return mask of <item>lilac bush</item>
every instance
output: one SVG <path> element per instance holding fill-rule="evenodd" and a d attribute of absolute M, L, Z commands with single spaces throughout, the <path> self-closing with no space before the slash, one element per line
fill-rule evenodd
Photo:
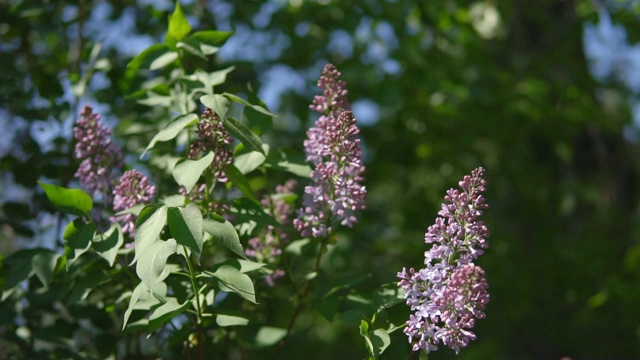
<path fill-rule="evenodd" d="M 164 42 L 132 60 L 132 68 L 162 70 L 151 83 L 163 84 L 171 91 L 160 95 L 150 88 L 138 93 L 140 103 L 161 107 L 152 113 L 179 115 L 159 122 L 166 125 L 158 131 L 131 135 L 150 142 L 144 151 L 153 158 L 147 165 L 153 175 L 171 175 L 164 179 L 150 179 L 137 170 L 129 170 L 119 177 L 124 167 L 123 152 L 110 139 L 111 133 L 89 106 L 84 108 L 74 130 L 75 156 L 81 163 L 76 175 L 88 192 L 42 183 L 49 199 L 62 210 L 77 217 L 64 230 L 66 272 L 54 276 L 71 276 L 58 282 L 92 284 L 78 268 L 109 276 L 99 280 L 107 294 L 99 303 L 115 304 L 108 310 L 122 317 L 104 331 L 113 334 L 120 330 L 158 332 L 176 358 L 226 358 L 240 354 L 248 359 L 270 352 L 273 358 L 289 358 L 291 350 L 284 349 L 322 316 L 331 322 L 339 319 L 350 326 L 355 313 L 371 359 L 377 359 L 391 342 L 390 333 L 400 329 L 383 311 L 405 300 L 413 312 L 404 329 L 413 350 L 433 351 L 442 343 L 458 352 L 476 337 L 472 331 L 489 300 L 484 271 L 473 262 L 487 247 L 488 230 L 478 218 L 487 207 L 481 194 L 485 190 L 484 169 L 478 168 L 460 182 L 461 190 L 449 190 L 435 223 L 428 230 L 424 240 L 433 247 L 425 253 L 425 268 L 399 272 L 400 284 L 383 284 L 367 298 L 356 287 L 361 280 L 335 276 L 322 256 L 329 253 L 330 241 L 340 226 L 354 227 L 365 204 L 364 168 L 358 126 L 347 99 L 348 91 L 339 71 L 333 64 L 325 65 L 318 83 L 323 93 L 315 97 L 309 109 L 320 113 L 302 146 L 312 172 L 272 144 L 267 145 L 251 126 L 275 114 L 232 93 L 214 93 L 232 68 L 208 72 L 185 65 L 194 56 L 207 59 L 231 33 L 212 31 L 192 32 L 187 19 L 177 3 Z M 304 189 L 301 208 L 296 209 L 296 181 L 292 176 L 311 179 Z M 51 252 L 41 253 L 33 264 L 57 264 Z M 96 301 L 73 291 L 72 299 L 56 299 L 61 303 Z M 121 354 L 113 349 L 109 357 L 165 357 L 154 354 Z M 272 176 L 286 180 L 269 193 Z M 50 272 L 40 271 L 39 283 L 54 285 L 52 279 L 41 279 Z M 254 281 L 259 278 L 269 286 L 255 290 Z M 101 227 L 107 220 L 122 226 Z M 93 197 L 104 201 L 94 209 Z M 90 250 L 100 256 L 82 256 Z M 123 253 L 121 246 L 134 249 Z"/>
<path fill-rule="evenodd" d="M 484 270 L 472 262 L 488 247 L 487 238 L 490 232 L 479 218 L 488 207 L 482 195 L 486 186 L 484 168 L 477 168 L 458 183 L 462 190 L 449 189 L 434 225 L 430 226 L 425 236 L 425 242 L 433 246 L 425 253 L 424 268 L 417 271 L 412 268 L 408 271 L 404 267 L 397 277 L 401 279 L 398 286 L 404 290 L 404 299 L 413 312 L 404 330 L 413 346 L 414 351 L 422 350 L 428 353 L 437 349 L 437 345 L 441 343 L 459 353 L 460 349 L 476 338 L 471 330 L 475 325 L 475 320 L 485 318 L 484 309 L 489 300 Z"/>
<path fill-rule="evenodd" d="M 73 132 L 76 142 L 74 154 L 77 160 L 81 160 L 80 166 L 75 174 L 82 184 L 92 195 L 97 193 L 105 195 L 108 203 L 111 196 L 111 189 L 113 182 L 117 179 L 118 173 L 123 166 L 123 154 L 121 149 L 111 141 L 111 132 L 102 122 L 99 114 L 94 113 L 90 106 L 85 106 L 81 112 L 81 116 L 74 127 Z"/>
<path fill-rule="evenodd" d="M 366 187 L 362 184 L 365 169 L 361 159 L 360 141 L 357 137 L 359 132 L 354 115 L 350 110 L 347 95 L 346 84 L 340 80 L 341 73 L 330 63 L 323 70 L 318 86 L 323 89 L 323 94 L 316 96 L 310 108 L 322 114 L 312 128 L 307 131 L 307 138 L 304 142 L 306 160 L 314 166 L 311 175 L 314 184 L 305 187 L 303 208 L 299 209 L 294 225 L 302 235 L 317 238 L 327 237 L 331 233 L 333 223 L 338 222 L 345 226 L 352 227 L 357 221 L 356 212 L 365 209 Z"/>
<path fill-rule="evenodd" d="M 189 150 L 188 159 L 196 160 L 206 155 L 210 151 L 214 153 L 214 159 L 203 177 L 210 177 L 212 181 L 197 183 L 193 189 L 187 189 L 181 188 L 180 192 L 188 197 L 190 201 L 202 205 L 208 212 L 223 213 L 228 206 L 211 198 L 210 194 L 213 189 L 207 187 L 207 183 L 211 183 L 213 187 L 217 183 L 224 183 L 228 181 L 227 177 L 224 171 L 225 166 L 233 163 L 233 153 L 230 148 L 230 146 L 233 140 L 231 136 L 218 115 L 210 109 L 206 108 L 202 115 L 196 132 L 199 138 L 191 143 Z"/>
<path fill-rule="evenodd" d="M 293 212 L 293 206 L 283 197 L 293 194 L 297 181 L 293 179 L 289 179 L 282 185 L 276 186 L 276 190 L 274 196 L 266 196 L 261 200 L 261 204 L 270 212 L 278 223 L 282 225 L 278 227 L 271 225 L 267 225 L 266 231 L 259 236 L 254 237 L 248 241 L 248 248 L 244 251 L 248 257 L 260 263 L 265 263 L 278 266 L 283 247 L 289 243 L 289 234 L 284 230 L 283 226 L 290 225 L 292 221 L 291 216 Z M 277 268 L 271 274 L 267 274 L 264 278 L 268 285 L 272 287 L 275 285 L 275 280 L 286 274 L 284 270 Z"/>
<path fill-rule="evenodd" d="M 155 198 L 156 192 L 156 187 L 148 183 L 148 177 L 135 170 L 126 171 L 120 179 L 119 184 L 113 189 L 113 209 L 116 213 L 130 208 L 139 204 L 149 203 Z M 133 240 L 135 233 L 135 221 L 137 216 L 133 214 L 125 214 L 112 217 L 112 220 L 121 224 L 123 233 L 128 233 Z"/>

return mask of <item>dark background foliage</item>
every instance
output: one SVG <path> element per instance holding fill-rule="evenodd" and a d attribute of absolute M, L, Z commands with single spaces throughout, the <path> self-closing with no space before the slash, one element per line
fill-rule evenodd
<path fill-rule="evenodd" d="M 356 228 L 340 234 L 338 244 L 325 265 L 329 276 L 368 274 L 360 290 L 364 293 L 393 280 L 402 267 L 421 267 L 425 250 L 424 231 L 433 222 L 445 191 L 478 165 L 488 168 L 488 202 L 491 207 L 484 218 L 491 232 L 490 248 L 479 261 L 487 273 L 491 296 L 486 318 L 476 325 L 477 340 L 461 352 L 460 359 L 558 359 L 565 355 L 575 359 L 640 358 L 640 255 L 638 207 L 638 143 L 627 101 L 631 94 L 616 82 L 599 83 L 590 75 L 582 41 L 585 22 L 598 22 L 598 3 L 586 0 L 477 2 L 457 1 L 341 1 L 223 2 L 215 0 L 185 4 L 185 13 L 197 22 L 196 29 L 234 30 L 247 44 L 221 54 L 219 63 L 206 65 L 212 68 L 237 65 L 226 85 L 230 91 L 246 92 L 248 83 L 256 90 L 265 85 L 264 73 L 284 64 L 290 70 L 274 82 L 294 86 L 294 73 L 305 81 L 304 88 L 281 93 L 271 142 L 301 151 L 303 135 L 310 122 L 308 105 L 316 91 L 314 82 L 325 62 L 336 64 L 348 85 L 351 102 L 367 98 L 378 105 L 379 121 L 361 126 L 367 170 L 368 208 Z M 0 106 L 4 133 L 14 134 L 0 162 L 3 190 L 15 183 L 27 190 L 20 199 L 2 200 L 0 239 L 4 258 L 17 249 L 42 244 L 42 212 L 55 213 L 35 184 L 38 178 L 58 179 L 63 186 L 71 181 L 75 167 L 71 160 L 70 133 L 54 136 L 46 148 L 32 137 L 43 121 L 61 127 L 78 113 L 80 104 L 101 103 L 103 116 L 117 120 L 115 132 L 131 152 L 146 146 L 139 135 L 154 126 L 153 112 L 125 97 L 144 80 L 125 68 L 132 55 L 117 46 L 103 48 L 100 55 L 108 64 L 94 71 L 105 74 L 108 87 L 89 87 L 85 97 L 64 96 L 66 85 L 82 83 L 94 44 L 106 38 L 111 28 L 88 31 L 86 22 L 99 1 L 26 1 L 0 2 Z M 364 348 L 356 328 L 319 322 L 315 330 L 293 338 L 288 355 L 304 353 L 319 359 L 364 357 Z M 171 6 L 145 5 L 131 1 L 111 1 L 107 20 L 114 21 L 131 11 L 135 17 L 135 32 L 161 40 Z M 484 37 L 474 26 L 471 8 L 479 3 L 497 9 L 501 22 L 497 33 Z M 630 42 L 640 41 L 638 13 L 619 5 L 612 18 L 627 28 Z M 386 357 L 403 358 L 409 349 L 403 334 L 397 332 Z M 331 41 L 337 30 L 351 35 L 352 51 L 343 51 Z M 0 316 L 0 333 L 10 344 L 15 329 L 9 316 Z M 429 358 L 454 358 L 453 352 L 443 348 Z M 287 314 L 288 309 L 273 309 L 273 314 Z"/>

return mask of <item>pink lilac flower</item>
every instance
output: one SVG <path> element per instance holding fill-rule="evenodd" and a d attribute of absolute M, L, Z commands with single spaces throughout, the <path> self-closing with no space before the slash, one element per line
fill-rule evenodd
<path fill-rule="evenodd" d="M 104 125 L 100 119 L 100 115 L 94 113 L 91 107 L 85 106 L 81 112 L 81 117 L 74 127 L 73 131 L 76 142 L 74 154 L 77 159 L 81 160 L 81 164 L 75 174 L 85 188 L 92 194 L 99 193 L 104 195 L 108 201 L 111 194 L 110 188 L 117 177 L 118 170 L 123 167 L 123 154 L 120 148 L 111 141 L 111 131 Z"/>
<path fill-rule="evenodd" d="M 203 175 L 210 177 L 212 184 L 219 182 L 224 183 L 228 180 L 224 171 L 225 166 L 233 163 L 233 154 L 230 148 L 233 139 L 224 126 L 222 121 L 218 115 L 210 109 L 208 107 L 202 115 L 201 120 L 198 125 L 198 139 L 191 144 L 188 159 L 199 159 L 211 151 L 214 153 L 214 159 L 209 167 Z M 207 189 L 205 183 L 197 183 L 193 189 L 185 189 L 181 188 L 180 191 L 183 195 L 187 195 L 190 201 L 195 203 L 201 205 L 210 212 L 221 214 L 229 207 L 211 199 L 206 193 Z"/>
<path fill-rule="evenodd" d="M 148 177 L 135 170 L 128 170 L 121 178 L 118 185 L 114 188 L 113 193 L 114 198 L 113 205 L 113 209 L 116 213 L 130 208 L 138 204 L 147 203 L 153 200 L 156 194 L 156 187 L 152 185 L 148 184 Z M 137 216 L 132 214 L 126 214 L 113 217 L 112 220 L 121 224 L 123 233 L 128 233 L 132 239 L 134 238 L 135 222 Z"/>
<path fill-rule="evenodd" d="M 412 268 L 408 271 L 404 268 L 398 275 L 399 281 L 398 286 L 404 290 L 404 298 L 413 313 L 408 321 L 404 331 L 413 347 L 414 351 L 422 350 L 428 353 L 436 349 L 440 342 L 458 352 L 476 338 L 472 330 L 476 320 L 485 317 L 484 309 L 489 300 L 484 270 L 472 263 L 488 247 L 487 238 L 490 232 L 479 218 L 488 207 L 481 193 L 485 191 L 486 184 L 484 168 L 477 168 L 459 183 L 462 191 L 450 189 L 445 197 L 445 202 L 434 225 L 430 226 L 425 236 L 425 242 L 433 245 L 425 253 L 424 268 L 417 271 Z"/>
<path fill-rule="evenodd" d="M 282 249 L 289 241 L 288 234 L 284 231 L 282 226 L 278 227 L 268 225 L 265 233 L 253 238 L 248 241 L 249 247 L 245 250 L 245 254 L 257 262 L 269 264 L 275 266 L 279 265 Z M 281 225 L 290 225 L 293 208 L 290 203 L 284 197 L 292 195 L 297 182 L 291 178 L 283 185 L 277 185 L 275 196 L 269 196 L 262 199 L 261 203 L 274 217 Z M 275 269 L 273 273 L 265 276 L 265 280 L 269 286 L 275 286 L 275 280 L 285 275 L 285 271 L 281 269 Z"/>
<path fill-rule="evenodd" d="M 359 133 L 354 114 L 350 111 L 347 96 L 346 84 L 339 79 L 341 73 L 330 63 L 323 70 L 318 86 L 323 89 L 323 94 L 315 98 L 310 108 L 321 113 L 320 117 L 312 128 L 307 131 L 307 139 L 304 143 L 306 159 L 313 167 L 311 174 L 313 184 L 306 187 L 303 202 L 303 208 L 298 210 L 297 219 L 294 220 L 294 226 L 304 236 L 319 238 L 328 236 L 334 223 L 339 222 L 343 225 L 350 227 L 357 222 L 356 212 L 365 209 L 366 188 L 362 185 L 365 168 L 361 160 L 360 140 L 356 137 Z"/>

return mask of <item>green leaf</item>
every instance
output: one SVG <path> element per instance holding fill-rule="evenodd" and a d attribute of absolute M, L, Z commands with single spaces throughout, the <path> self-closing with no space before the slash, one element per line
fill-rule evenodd
<path fill-rule="evenodd" d="M 296 256 L 300 256 L 301 255 L 305 252 L 304 248 L 305 248 L 311 244 L 312 244 L 311 240 L 307 238 L 303 238 L 305 239 L 300 239 L 292 242 L 287 246 L 286 247 L 284 251 L 289 254 Z"/>
<path fill-rule="evenodd" d="M 258 203 L 258 201 L 254 194 L 250 184 L 248 180 L 245 175 L 232 164 L 230 165 L 226 165 L 224 168 L 225 175 L 228 177 L 229 181 L 239 188 L 245 197 L 249 199 L 254 203 Z"/>
<path fill-rule="evenodd" d="M 266 156 L 262 153 L 255 151 L 250 152 L 241 154 L 234 156 L 234 166 L 243 174 L 247 174 L 254 170 L 264 163 Z"/>
<path fill-rule="evenodd" d="M 233 205 L 231 211 L 234 215 L 236 220 L 236 224 L 246 224 L 253 223 L 257 225 L 257 228 L 263 228 L 267 225 L 271 225 L 277 227 L 281 226 L 272 216 L 267 213 L 265 209 L 254 200 L 246 197 L 238 198 L 233 201 Z M 244 234 L 242 235 L 247 235 L 250 233 Z"/>
<path fill-rule="evenodd" d="M 191 27 L 186 17 L 183 12 L 179 2 L 176 1 L 176 6 L 174 12 L 169 16 L 168 25 L 168 30 L 165 39 L 165 44 L 171 47 L 175 46 L 176 43 L 186 37 L 191 31 Z"/>
<path fill-rule="evenodd" d="M 207 75 L 208 81 L 202 83 L 211 88 L 218 85 L 225 83 L 228 74 L 235 69 L 235 66 L 230 66 L 230 67 L 220 70 L 209 73 L 203 72 Z"/>
<path fill-rule="evenodd" d="M 160 203 L 167 206 L 179 207 L 185 205 L 185 195 L 176 194 L 174 195 L 169 195 L 164 197 L 160 199 Z"/>
<path fill-rule="evenodd" d="M 383 353 L 385 349 L 389 346 L 391 342 L 390 337 L 386 329 L 378 328 L 373 331 L 371 338 L 371 342 L 373 346 L 375 356 L 377 357 Z"/>
<path fill-rule="evenodd" d="M 159 65 L 161 65 L 168 60 L 165 55 L 169 53 L 175 54 L 175 57 L 172 61 L 176 59 L 178 54 L 170 50 L 166 45 L 162 44 L 154 44 L 149 47 L 143 51 L 128 63 L 127 67 L 132 69 L 136 71 L 141 68 L 144 69 L 149 69 L 153 70 L 159 68 L 158 66 L 163 67 Z M 163 60 L 157 60 L 162 58 L 165 57 Z"/>
<path fill-rule="evenodd" d="M 89 216 L 89 212 L 93 207 L 93 202 L 91 198 L 87 193 L 79 189 L 70 189 L 38 181 L 38 183 L 44 190 L 48 198 L 57 208 L 66 213 L 78 216 Z"/>
<path fill-rule="evenodd" d="M 233 292 L 252 302 L 257 304 L 255 297 L 255 292 L 253 284 L 247 275 L 242 273 L 234 267 L 227 265 L 223 265 L 214 272 L 209 274 L 219 280 L 218 285 L 222 291 Z"/>
<path fill-rule="evenodd" d="M 66 267 L 67 271 L 72 264 L 78 257 L 90 249 L 96 230 L 96 226 L 92 223 L 84 223 L 82 219 L 78 218 L 68 224 L 64 232 L 63 237 L 66 241 L 67 245 L 73 253 L 73 257 L 71 260 L 67 259 Z"/>
<path fill-rule="evenodd" d="M 218 31 L 208 30 L 206 31 L 200 31 L 192 33 L 189 38 L 198 40 L 209 45 L 217 45 L 223 42 L 229 38 L 234 32 Z"/>
<path fill-rule="evenodd" d="M 239 239 L 237 231 L 231 223 L 222 218 L 218 217 L 219 218 L 211 218 L 203 220 L 203 227 L 204 231 L 211 235 L 215 241 L 220 243 L 239 256 L 245 259 L 245 254 Z"/>
<path fill-rule="evenodd" d="M 175 239 L 169 239 L 165 241 L 161 240 L 155 242 L 147 247 L 145 251 L 139 256 L 137 265 L 136 266 L 136 273 L 149 289 L 153 291 L 154 286 L 168 276 L 169 272 L 165 269 L 168 257 L 176 253 L 177 249 L 177 243 Z M 138 255 L 137 250 L 135 255 Z"/>
<path fill-rule="evenodd" d="M 273 345 L 277 343 L 281 340 L 286 336 L 287 330 L 285 329 L 267 326 L 262 326 L 258 331 L 255 337 L 256 345 L 259 347 L 268 347 Z"/>
<path fill-rule="evenodd" d="M 239 270 L 240 272 L 245 273 L 253 271 L 262 268 L 268 264 L 263 263 L 259 263 L 252 261 L 240 259 L 228 259 L 214 266 L 213 270 L 225 265 L 231 266 Z"/>
<path fill-rule="evenodd" d="M 193 188 L 202 174 L 204 170 L 210 166 L 214 159 L 214 152 L 210 152 L 200 159 L 196 160 L 185 159 L 181 159 L 175 166 L 172 173 L 174 179 L 179 185 L 184 186 L 189 193 Z"/>
<path fill-rule="evenodd" d="M 209 95 L 205 95 L 200 98 L 200 102 L 204 105 L 212 110 L 223 120 L 225 120 L 230 104 L 229 100 L 225 97 L 221 95 L 217 94 L 211 94 Z"/>
<path fill-rule="evenodd" d="M 402 294 L 397 285 L 397 283 L 389 283 L 381 286 L 374 292 L 374 302 L 378 310 L 379 311 L 384 309 L 389 308 L 397 304 L 405 302 Z"/>
<path fill-rule="evenodd" d="M 115 224 L 103 234 L 96 233 L 93 239 L 92 244 L 95 251 L 108 262 L 112 267 L 119 251 L 124 242 L 124 238 L 119 224 Z"/>
<path fill-rule="evenodd" d="M 219 48 L 205 44 L 198 40 L 194 39 L 185 39 L 176 44 L 176 48 L 183 49 L 187 52 L 204 60 L 207 60 L 207 56 L 214 54 L 219 50 Z"/>
<path fill-rule="evenodd" d="M 225 126 L 232 136 L 241 141 L 247 148 L 251 150 L 256 151 L 266 156 L 263 148 L 261 139 L 248 127 L 243 123 L 233 118 L 228 118 L 223 120 Z"/>
<path fill-rule="evenodd" d="M 141 211 L 136 220 L 135 229 L 135 256 L 132 265 L 135 264 L 139 257 L 146 252 L 149 247 L 159 241 L 159 236 L 165 225 L 167 220 L 167 207 L 165 206 L 160 207 L 155 205 L 148 205 Z"/>
<path fill-rule="evenodd" d="M 217 325 L 222 327 L 235 326 L 243 326 L 248 324 L 249 323 L 249 319 L 243 317 L 235 316 L 221 314 L 216 316 L 216 323 Z"/>
<path fill-rule="evenodd" d="M 187 300 L 182 304 L 179 303 L 177 299 L 172 297 L 167 297 L 165 303 L 155 309 L 149 318 L 148 327 L 148 332 L 153 332 L 160 328 L 164 324 L 172 318 L 179 315 L 188 309 L 191 303 L 191 302 Z"/>
<path fill-rule="evenodd" d="M 306 178 L 310 178 L 311 170 L 310 166 L 306 163 L 304 157 L 301 155 L 288 155 L 282 152 L 279 159 L 270 156 L 266 163 L 266 165 L 278 170 L 286 171 L 295 175 Z"/>
<path fill-rule="evenodd" d="M 7 299 L 23 281 L 27 280 L 36 274 L 45 287 L 46 287 L 52 278 L 55 266 L 55 263 L 52 258 L 56 256 L 55 252 L 48 249 L 37 248 L 24 250 L 19 251 L 9 256 L 3 260 L 2 266 L 8 268 L 8 272 L 4 273 L 4 283 L 2 296 L 0 301 Z"/>
<path fill-rule="evenodd" d="M 191 203 L 182 208 L 176 207 L 172 207 L 168 209 L 168 224 L 172 237 L 175 238 L 178 244 L 186 246 L 191 249 L 198 258 L 202 250 L 203 240 L 203 218 L 198 206 L 192 203 Z"/>
<path fill-rule="evenodd" d="M 233 94 L 229 93 L 223 93 L 222 95 L 237 103 L 247 106 L 253 109 L 254 110 L 266 115 L 273 117 L 276 117 L 276 115 L 270 112 L 266 109 L 263 107 L 258 105 L 254 105 L 243 99 Z"/>
<path fill-rule="evenodd" d="M 168 51 L 160 55 L 151 62 L 149 66 L 149 70 L 155 70 L 160 69 L 170 64 L 176 60 L 179 56 L 178 52 L 172 51 Z M 165 98 L 167 97 L 163 97 L 161 98 Z"/>
<path fill-rule="evenodd" d="M 374 355 L 375 353 L 374 347 L 371 340 L 369 336 L 369 324 L 366 320 L 362 320 L 359 328 L 360 330 L 360 336 L 361 334 L 364 338 L 366 344 L 370 354 Z"/>
<path fill-rule="evenodd" d="M 142 154 L 141 158 L 145 155 L 147 151 L 154 147 L 157 142 L 162 141 L 168 141 L 173 139 L 185 128 L 194 124 L 198 124 L 198 116 L 195 114 L 187 114 L 178 117 L 173 120 L 168 124 L 153 137 L 151 141 Z"/>
<path fill-rule="evenodd" d="M 146 205 L 141 203 L 133 206 L 127 209 L 120 211 L 115 214 L 117 216 L 131 214 L 136 216 L 137 217 L 142 210 Z"/>
<path fill-rule="evenodd" d="M 132 292 L 128 307 L 124 314 L 123 331 L 127 325 L 130 316 L 134 310 L 150 310 L 163 302 L 159 299 L 164 299 L 167 292 L 167 285 L 164 283 L 159 283 L 155 288 L 155 292 L 152 293 L 146 285 L 142 282 L 137 285 L 137 287 Z"/>
<path fill-rule="evenodd" d="M 45 251 L 40 251 L 35 254 L 32 259 L 31 264 L 34 272 L 45 288 L 47 288 L 53 277 L 57 262 L 58 256 L 55 252 L 42 249 Z"/>

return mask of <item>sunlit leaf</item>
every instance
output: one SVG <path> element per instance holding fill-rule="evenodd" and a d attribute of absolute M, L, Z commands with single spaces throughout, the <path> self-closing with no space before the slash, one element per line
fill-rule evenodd
<path fill-rule="evenodd" d="M 268 347 L 273 345 L 277 343 L 281 340 L 286 336 L 287 330 L 285 329 L 267 326 L 262 326 L 258 331 L 255 337 L 256 345 L 260 347 Z"/>
<path fill-rule="evenodd" d="M 135 229 L 135 256 L 132 264 L 135 264 L 139 258 L 150 246 L 159 241 L 159 236 L 165 225 L 167 220 L 167 207 L 165 206 L 160 207 L 155 205 L 148 205 L 141 211 L 136 220 Z"/>
<path fill-rule="evenodd" d="M 78 216 L 89 216 L 89 212 L 93 207 L 93 201 L 87 193 L 79 189 L 70 189 L 50 184 L 48 184 L 38 181 L 38 183 L 44 190 L 48 198 L 57 208 L 66 213 Z"/>
<path fill-rule="evenodd" d="M 244 274 L 234 267 L 227 265 L 223 265 L 214 272 L 209 274 L 219 280 L 218 285 L 222 291 L 233 292 L 254 303 L 256 303 L 254 286 L 250 278 L 245 274 Z"/>
<path fill-rule="evenodd" d="M 188 114 L 177 117 L 168 124 L 154 136 L 149 144 L 146 148 L 141 156 L 141 158 L 145 155 L 147 151 L 154 147 L 157 142 L 162 141 L 168 141 L 173 139 L 185 128 L 194 124 L 198 124 L 198 116 L 195 114 Z"/>
<path fill-rule="evenodd" d="M 180 160 L 175 166 L 172 173 L 175 180 L 179 185 L 184 186 L 187 191 L 191 191 L 206 168 L 210 166 L 214 159 L 214 152 L 210 152 L 200 159 L 196 160 L 184 159 Z"/>
<path fill-rule="evenodd" d="M 234 253 L 243 258 L 246 258 L 236 230 L 232 224 L 221 217 L 204 219 L 203 226 L 204 231 L 211 235 L 215 241 L 220 243 Z"/>
<path fill-rule="evenodd" d="M 134 70 L 143 69 L 150 69 L 152 64 L 159 58 L 172 51 L 165 45 L 163 44 L 154 44 L 149 47 L 143 51 L 128 63 L 127 67 Z M 156 67 L 158 64 L 156 62 Z"/>
<path fill-rule="evenodd" d="M 371 342 L 373 346 L 375 356 L 377 357 L 383 353 L 385 349 L 389 346 L 391 342 L 390 337 L 386 329 L 379 328 L 374 330 L 371 336 Z"/>
<path fill-rule="evenodd" d="M 223 93 L 222 95 L 228 98 L 233 101 L 241 104 L 251 108 L 254 110 L 266 115 L 273 117 L 277 116 L 276 115 L 268 111 L 268 110 L 261 106 L 252 104 L 245 100 L 233 94 L 227 93 Z"/>
<path fill-rule="evenodd" d="M 198 258 L 202 250 L 203 240 L 203 218 L 200 210 L 198 206 L 192 203 L 190 203 L 183 207 L 172 207 L 168 209 L 168 223 L 171 234 L 176 240 L 178 244 L 186 246 L 192 250 Z"/>
<path fill-rule="evenodd" d="M 230 37 L 235 32 L 220 31 L 208 30 L 203 31 L 198 31 L 191 34 L 188 38 L 196 39 L 204 43 L 211 45 L 219 45 Z"/>
<path fill-rule="evenodd" d="M 248 324 L 249 323 L 249 319 L 243 317 L 235 316 L 221 314 L 216 316 L 216 323 L 217 325 L 222 327 L 235 326 L 243 326 Z"/>
<path fill-rule="evenodd" d="M 141 280 L 145 283 L 149 289 L 153 291 L 155 285 L 169 275 L 165 269 L 168 257 L 176 253 L 177 247 L 177 243 L 175 239 L 169 239 L 167 240 L 159 240 L 148 246 L 142 254 L 138 257 L 138 261 L 136 265 L 136 272 Z"/>
<path fill-rule="evenodd" d="M 137 287 L 132 291 L 128 307 L 124 315 L 124 321 L 122 329 L 124 330 L 128 323 L 129 318 L 134 310 L 149 310 L 161 304 L 167 292 L 167 285 L 164 283 L 157 284 L 153 293 L 149 290 L 149 288 L 142 282 L 137 285 Z"/>
<path fill-rule="evenodd" d="M 228 259 L 214 266 L 213 271 L 219 267 L 226 265 L 231 266 L 239 270 L 240 272 L 245 273 L 257 270 L 266 266 L 268 264 L 260 263 L 252 261 L 240 259 Z"/>
<path fill-rule="evenodd" d="M 176 298 L 172 297 L 165 298 L 165 303 L 155 309 L 149 318 L 148 327 L 148 332 L 154 332 L 172 318 L 179 315 L 188 309 L 190 305 L 190 301 L 186 301 L 181 305 Z"/>
<path fill-rule="evenodd" d="M 186 17 L 183 12 L 179 2 L 176 1 L 175 11 L 169 16 L 168 25 L 168 30 L 165 39 L 165 43 L 169 46 L 175 46 L 176 43 L 186 37 L 191 31 L 191 27 Z"/>
<path fill-rule="evenodd" d="M 230 104 L 229 100 L 225 97 L 221 95 L 217 94 L 212 94 L 208 95 L 205 95 L 200 98 L 200 102 L 204 105 L 209 108 L 213 111 L 223 120 L 225 120 Z"/>
<path fill-rule="evenodd" d="M 241 154 L 234 156 L 234 164 L 239 171 L 243 174 L 247 174 L 254 170 L 264 163 L 266 156 L 262 153 L 255 151 L 250 152 Z"/>
<path fill-rule="evenodd" d="M 103 234 L 96 233 L 92 242 L 92 246 L 96 252 L 108 262 L 110 266 L 113 266 L 118 253 L 118 251 L 125 241 L 119 224 L 115 224 Z"/>
<path fill-rule="evenodd" d="M 226 118 L 228 119 L 223 119 L 225 127 L 233 137 L 241 141 L 245 147 L 251 150 L 256 151 L 266 156 L 265 152 L 262 146 L 262 142 L 260 138 L 248 127 L 243 123 L 233 118 Z"/>
<path fill-rule="evenodd" d="M 156 58 L 150 63 L 149 68 L 151 70 L 155 70 L 160 69 L 170 64 L 176 60 L 179 56 L 177 52 L 172 51 L 168 51 L 163 54 L 160 55 Z"/>

